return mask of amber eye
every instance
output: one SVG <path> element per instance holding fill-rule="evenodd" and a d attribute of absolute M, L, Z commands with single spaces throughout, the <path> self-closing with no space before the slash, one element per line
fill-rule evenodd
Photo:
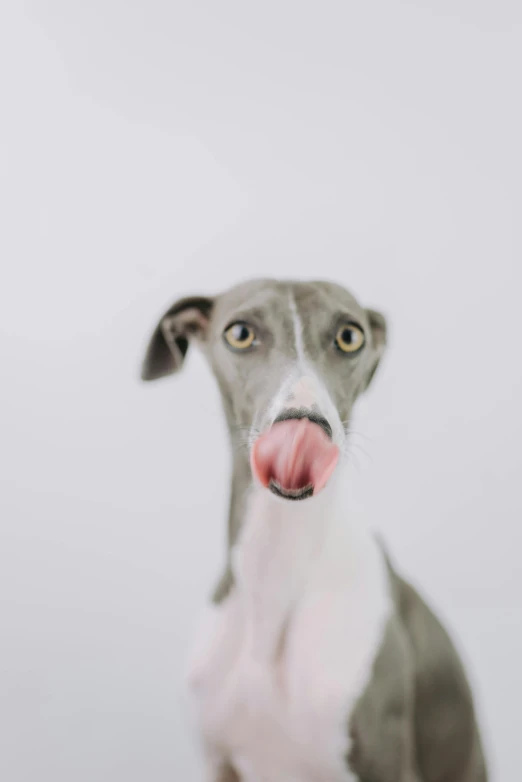
<path fill-rule="evenodd" d="M 254 329 L 244 322 L 236 322 L 229 326 L 224 333 L 224 337 L 229 346 L 235 350 L 245 350 L 253 346 L 256 342 L 256 335 Z"/>
<path fill-rule="evenodd" d="M 361 328 L 353 324 L 345 324 L 340 327 L 336 336 L 335 343 L 338 349 L 345 353 L 350 354 L 356 353 L 358 351 L 363 347 L 365 340 L 364 333 Z"/>

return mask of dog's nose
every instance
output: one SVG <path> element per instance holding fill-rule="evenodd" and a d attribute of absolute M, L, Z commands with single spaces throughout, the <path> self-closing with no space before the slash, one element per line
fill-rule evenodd
<path fill-rule="evenodd" d="M 317 401 L 318 392 L 317 383 L 313 378 L 305 375 L 303 375 L 296 381 L 290 390 L 290 393 L 288 403 L 297 408 L 308 408 L 312 409 Z"/>
<path fill-rule="evenodd" d="M 272 425 L 285 421 L 295 419 L 307 419 L 321 427 L 331 440 L 333 434 L 331 425 L 325 417 L 319 412 L 316 409 L 300 407 L 301 408 L 287 408 L 277 416 Z"/>

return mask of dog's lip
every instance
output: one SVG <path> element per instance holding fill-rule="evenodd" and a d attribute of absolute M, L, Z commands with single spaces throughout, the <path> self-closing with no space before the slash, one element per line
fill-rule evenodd
<path fill-rule="evenodd" d="M 273 426 L 278 423 L 289 420 L 298 420 L 307 419 L 312 423 L 316 424 L 323 430 L 331 441 L 333 437 L 333 431 L 331 425 L 325 417 L 319 413 L 309 409 L 303 408 L 292 408 L 282 412 L 279 416 L 277 416 L 272 425 Z"/>
<path fill-rule="evenodd" d="M 314 492 L 314 485 L 310 483 L 299 489 L 286 489 L 273 479 L 271 479 L 268 486 L 269 489 L 272 493 L 281 498 L 294 501 L 298 501 L 307 499 L 313 496 Z"/>

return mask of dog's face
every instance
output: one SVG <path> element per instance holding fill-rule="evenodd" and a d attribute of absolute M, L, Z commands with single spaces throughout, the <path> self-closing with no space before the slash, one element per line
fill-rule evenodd
<path fill-rule="evenodd" d="M 179 301 L 162 317 L 150 342 L 143 366 L 142 378 L 151 380 L 174 373 L 181 368 L 190 342 L 197 342 L 206 356 L 219 384 L 233 441 L 241 440 L 249 446 L 254 476 L 278 493 L 291 499 L 302 499 L 322 487 L 335 467 L 335 453 L 343 450 L 353 405 L 358 396 L 368 385 L 380 360 L 386 342 L 386 324 L 381 314 L 361 307 L 350 293 L 340 286 L 324 282 L 297 283 L 259 280 L 242 284 L 214 298 L 196 297 Z"/>

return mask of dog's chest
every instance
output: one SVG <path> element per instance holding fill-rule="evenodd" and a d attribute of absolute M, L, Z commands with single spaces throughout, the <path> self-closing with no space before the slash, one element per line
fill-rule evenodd
<path fill-rule="evenodd" d="M 368 562 L 354 571 L 344 572 L 341 550 L 333 547 L 317 569 L 311 566 L 320 541 L 312 536 L 285 564 L 284 539 L 275 551 L 264 532 L 262 538 L 247 538 L 236 560 L 236 586 L 222 604 L 211 609 L 208 622 L 192 661 L 190 684 L 200 730 L 206 747 L 219 753 L 238 770 L 242 782 L 294 782 L 348 782 L 353 779 L 346 762 L 349 751 L 349 722 L 353 707 L 366 686 L 390 609 L 386 581 L 378 552 L 371 545 L 364 552 Z"/>

